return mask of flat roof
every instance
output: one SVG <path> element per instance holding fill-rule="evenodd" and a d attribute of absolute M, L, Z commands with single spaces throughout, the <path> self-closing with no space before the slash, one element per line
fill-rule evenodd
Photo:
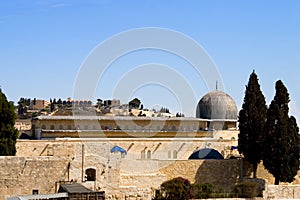
<path fill-rule="evenodd" d="M 33 119 L 42 120 L 108 120 L 125 121 L 142 120 L 140 121 L 146 120 L 165 121 L 197 121 L 220 122 L 224 121 L 229 122 L 237 122 L 237 119 L 205 119 L 189 117 L 170 117 L 172 118 L 164 117 L 142 117 L 122 116 L 85 116 L 74 115 L 70 116 L 39 116 Z"/>
<path fill-rule="evenodd" d="M 32 195 L 20 196 L 8 197 L 7 200 L 26 200 L 43 199 L 49 199 L 64 198 L 68 197 L 68 193 L 56 193 L 52 194 L 42 194 Z"/>

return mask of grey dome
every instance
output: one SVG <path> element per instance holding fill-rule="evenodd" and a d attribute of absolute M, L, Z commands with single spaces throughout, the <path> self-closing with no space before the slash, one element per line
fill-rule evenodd
<path fill-rule="evenodd" d="M 237 107 L 233 99 L 227 94 L 221 91 L 214 91 L 208 93 L 204 96 L 202 97 L 197 106 L 196 112 L 196 116 L 197 118 L 210 119 L 232 119 L 236 120 L 237 118 Z"/>

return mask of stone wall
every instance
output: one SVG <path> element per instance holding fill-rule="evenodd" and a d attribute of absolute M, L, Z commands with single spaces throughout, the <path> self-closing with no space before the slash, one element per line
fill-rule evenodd
<path fill-rule="evenodd" d="M 39 190 L 39 193 L 44 194 L 51 193 L 55 193 L 55 183 L 58 181 L 66 181 L 67 177 L 67 169 L 68 161 L 64 159 L 60 158 L 50 157 L 8 157 L 0 157 L 0 196 L 25 195 L 32 194 L 32 190 Z"/>
<path fill-rule="evenodd" d="M 53 193 L 59 181 L 72 181 L 80 183 L 89 188 L 95 190 L 104 190 L 109 199 L 151 199 L 151 195 L 163 182 L 179 176 L 188 179 L 193 183 L 196 182 L 203 183 L 208 182 L 214 184 L 217 188 L 221 188 L 227 191 L 231 191 L 233 185 L 239 181 L 241 172 L 241 159 L 219 160 L 187 160 L 190 154 L 196 149 L 208 147 L 216 149 L 224 154 L 229 155 L 232 153 L 229 149 L 231 145 L 236 145 L 236 141 L 223 139 L 214 140 L 210 139 L 196 139 L 191 140 L 179 139 L 147 139 L 137 138 L 135 139 L 96 139 L 82 140 L 78 139 L 42 140 L 19 140 L 17 143 L 17 157 L 0 157 L 0 164 L 1 168 L 0 177 L 0 196 L 11 195 L 25 195 L 32 194 L 32 189 L 38 189 L 40 193 Z M 257 177 L 267 179 L 269 183 L 273 183 L 272 176 L 264 169 L 262 165 L 259 165 Z M 96 170 L 96 181 L 85 181 L 85 171 L 90 168 Z M 115 145 L 119 145 L 127 151 L 127 155 L 124 155 L 119 152 L 111 153 L 110 151 Z M 141 151 L 146 150 L 151 150 L 151 158 L 147 159 L 147 157 L 141 158 Z M 246 169 L 246 164 L 243 170 L 245 176 L 252 176 Z M 274 192 L 271 188 L 266 195 L 272 196 Z M 177 150 L 177 158 L 173 158 L 173 150 Z M 294 183 L 299 183 L 298 175 Z M 167 157 L 170 150 L 172 157 Z"/>
<path fill-rule="evenodd" d="M 266 188 L 266 189 L 263 194 L 264 198 L 269 199 L 300 199 L 300 186 L 298 185 L 268 185 Z"/>
<path fill-rule="evenodd" d="M 38 190 L 40 194 L 55 193 L 59 182 L 68 181 L 72 180 L 80 183 L 91 189 L 98 190 L 105 190 L 107 195 L 112 199 L 151 199 L 152 192 L 160 186 L 162 182 L 166 181 L 179 176 L 189 179 L 192 182 L 209 182 L 220 188 L 230 191 L 239 178 L 239 160 L 212 160 L 208 161 L 198 160 L 174 161 L 167 161 L 153 160 L 149 161 L 143 160 L 138 161 L 132 164 L 129 164 L 130 161 L 121 161 L 119 158 L 109 162 L 107 167 L 97 160 L 87 156 L 87 165 L 94 167 L 98 173 L 96 181 L 81 181 L 81 165 L 78 161 L 55 157 L 1 157 L 0 162 L 1 169 L 0 174 L 0 196 L 29 195 L 34 190 Z M 148 169 L 143 170 L 132 171 L 134 165 L 143 166 L 148 166 Z"/>
<path fill-rule="evenodd" d="M 172 160 L 187 160 L 188 158 L 195 150 L 203 148 L 213 148 L 220 152 L 226 158 L 232 154 L 238 154 L 237 150 L 231 152 L 230 148 L 237 145 L 237 140 L 225 139 L 207 139 L 197 138 L 189 139 L 171 138 L 159 139 L 149 138 L 119 139 L 115 138 L 91 139 L 87 140 L 75 139 L 68 139 L 53 140 L 18 140 L 16 147 L 17 149 L 17 156 L 45 156 L 72 157 L 80 155 L 82 152 L 76 153 L 76 149 L 81 149 L 82 144 L 86 145 L 86 149 L 93 153 L 101 155 L 105 154 L 107 159 L 110 155 L 110 149 L 116 145 L 121 147 L 127 151 L 127 155 L 126 158 L 131 159 L 142 159 L 142 151 L 151 152 L 151 159 Z M 173 155 L 174 151 L 178 152 L 176 156 Z M 170 150 L 171 155 L 168 154 Z"/>

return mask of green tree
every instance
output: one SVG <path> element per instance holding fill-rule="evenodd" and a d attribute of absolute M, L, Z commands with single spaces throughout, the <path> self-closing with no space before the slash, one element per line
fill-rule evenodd
<path fill-rule="evenodd" d="M 53 112 L 54 110 L 54 104 L 51 98 L 50 99 L 50 112 Z"/>
<path fill-rule="evenodd" d="M 12 102 L 8 102 L 6 96 L 2 92 L 0 88 L 0 156 L 2 156 L 15 155 L 16 151 L 16 147 L 15 147 L 17 136 L 18 138 L 18 132 L 16 128 L 14 127 L 16 116 L 14 109 L 14 106 Z"/>
<path fill-rule="evenodd" d="M 263 163 L 265 167 L 275 178 L 275 185 L 279 185 L 279 182 L 292 182 L 299 168 L 299 134 L 298 136 L 299 129 L 297 126 L 296 120 L 292 115 L 290 118 L 288 114 L 289 110 L 288 104 L 290 100 L 289 98 L 289 94 L 286 87 L 284 85 L 281 80 L 277 81 L 275 86 L 276 92 L 275 96 L 270 105 L 267 114 L 267 118 L 263 149 Z"/>
<path fill-rule="evenodd" d="M 252 165 L 253 173 L 253 177 L 256 178 L 257 167 L 262 158 L 262 136 L 264 132 L 264 128 L 266 119 L 267 109 L 265 98 L 261 90 L 256 73 L 253 71 L 249 79 L 248 84 L 246 88 L 244 100 L 242 107 L 239 113 L 239 128 L 240 132 L 238 138 L 238 146 L 239 152 L 243 154 L 246 160 Z"/>
<path fill-rule="evenodd" d="M 141 102 L 138 98 L 135 98 L 129 102 L 129 108 L 137 108 L 137 110 L 140 106 Z"/>

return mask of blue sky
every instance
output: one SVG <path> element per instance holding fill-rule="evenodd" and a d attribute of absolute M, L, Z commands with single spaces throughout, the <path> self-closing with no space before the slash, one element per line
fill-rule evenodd
<path fill-rule="evenodd" d="M 1 2 L 0 11 L 0 65 L 1 69 L 0 78 L 0 86 L 10 100 L 17 101 L 20 97 L 24 97 L 48 99 L 52 97 L 67 99 L 73 95 L 74 83 L 81 66 L 84 61 L 95 47 L 108 38 L 121 32 L 137 28 L 150 27 L 158 27 L 170 29 L 180 32 L 192 38 L 203 47 L 210 56 L 218 68 L 223 80 L 225 91 L 233 97 L 239 108 L 242 104 L 245 88 L 250 74 L 254 68 L 259 77 L 261 88 L 268 104 L 273 99 L 275 81 L 281 79 L 289 90 L 291 101 L 290 105 L 291 113 L 295 115 L 300 119 L 300 99 L 299 86 L 300 64 L 300 1 L 202 1 L 70 1 L 47 1 L 14 0 Z M 194 74 L 190 66 L 178 57 L 158 51 L 147 50 L 126 55 L 116 61 L 101 79 L 95 91 L 95 98 L 109 99 L 113 97 L 112 90 L 122 76 L 135 67 L 144 63 L 160 63 L 168 65 L 187 79 L 194 90 L 197 100 L 210 90 L 205 85 L 204 78 Z M 183 110 L 175 96 L 168 88 L 153 84 L 143 86 L 135 91 L 131 91 L 132 96 L 138 96 L 146 106 L 143 107 L 168 106 L 172 112 L 182 112 L 189 116 L 194 116 L 195 101 L 191 101 L 191 110 Z M 121 98 L 123 102 L 127 100 Z"/>

